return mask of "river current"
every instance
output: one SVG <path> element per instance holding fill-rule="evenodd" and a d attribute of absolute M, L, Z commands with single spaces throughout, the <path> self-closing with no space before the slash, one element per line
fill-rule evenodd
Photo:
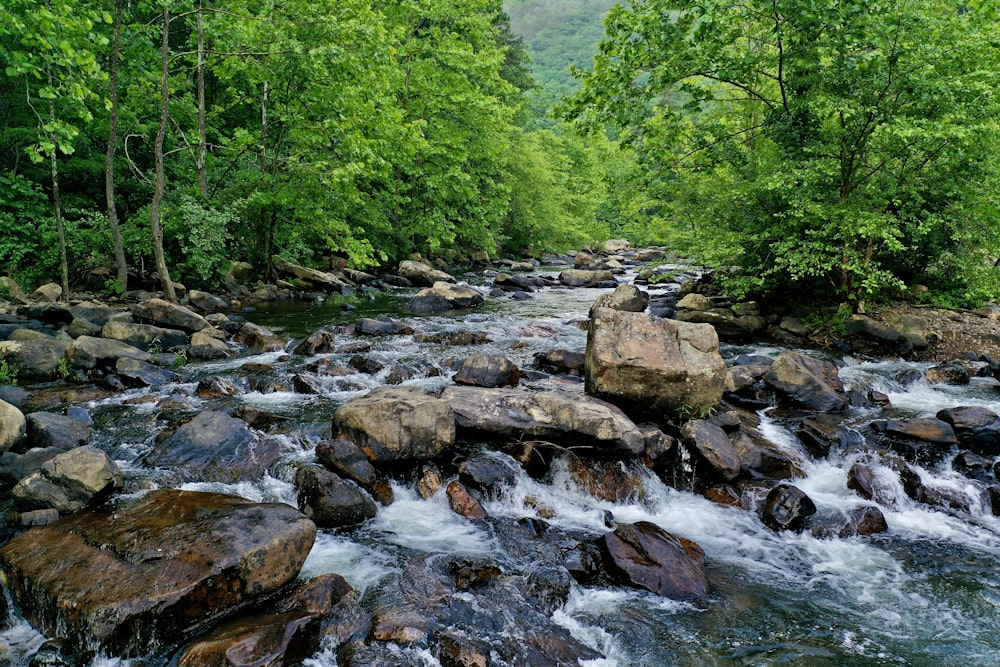
<path fill-rule="evenodd" d="M 818 538 L 808 533 L 775 533 L 763 525 L 754 512 L 718 505 L 698 495 L 668 487 L 653 474 L 643 475 L 639 501 L 616 503 L 595 498 L 578 487 L 560 460 L 543 482 L 521 474 L 509 492 L 484 504 L 492 517 L 536 518 L 540 506 L 554 510 L 545 520 L 558 529 L 597 536 L 606 532 L 606 513 L 619 522 L 649 521 L 699 544 L 706 554 L 712 595 L 696 604 L 674 602 L 632 589 L 573 587 L 567 601 L 552 613 L 552 620 L 600 656 L 580 661 L 590 667 L 730 665 L 1000 665 L 1000 520 L 992 515 L 975 486 L 948 466 L 918 470 L 924 483 L 968 497 L 969 512 L 930 507 L 908 498 L 893 472 L 875 463 L 876 472 L 885 483 L 878 503 L 890 528 L 885 534 L 861 538 Z M 587 334 L 578 326 L 601 289 L 545 289 L 527 301 L 494 299 L 472 314 L 416 317 L 405 313 L 406 292 L 360 300 L 346 312 L 339 301 L 288 304 L 244 315 L 294 341 L 333 323 L 389 313 L 422 332 L 471 331 L 486 333 L 493 342 L 475 350 L 500 354 L 529 369 L 533 353 L 555 348 L 584 350 Z M 193 396 L 197 380 L 212 375 L 239 377 L 248 365 L 267 364 L 276 378 L 286 376 L 300 363 L 279 352 L 186 366 L 181 383 L 157 390 L 172 395 L 188 411 L 245 403 L 289 417 L 293 425 L 283 431 L 289 459 L 314 460 L 311 447 L 327 434 L 336 407 L 384 383 L 392 365 L 413 368 L 416 375 L 403 383 L 432 389 L 449 385 L 452 369 L 471 349 L 414 342 L 410 335 L 372 339 L 370 356 L 386 365 L 379 373 L 322 378 L 320 395 L 253 391 L 225 399 L 204 400 Z M 417 555 L 494 555 L 504 547 L 489 530 L 452 512 L 442 492 L 424 501 L 409 485 L 394 483 L 395 501 L 362 527 L 345 531 L 321 531 L 301 574 L 340 573 L 366 599 L 399 571 L 400 558 Z M 1000 389 L 994 379 L 977 379 L 963 387 L 898 382 L 903 371 L 924 366 L 901 361 L 869 362 L 836 357 L 845 385 L 887 393 L 898 416 L 931 416 L 944 407 L 979 404 L 1000 413 Z M 91 442 L 107 450 L 123 469 L 129 494 L 165 485 L 170 481 L 136 463 L 162 425 L 150 404 L 125 403 L 149 391 L 133 390 L 86 406 L 96 423 Z M 866 452 L 855 450 L 806 463 L 806 476 L 793 482 L 813 499 L 820 515 L 870 505 L 846 487 L 848 469 Z M 295 489 L 281 467 L 259 483 L 184 485 L 188 489 L 223 491 L 256 500 L 296 504 Z M 16 667 L 23 667 L 44 638 L 16 615 L 0 633 Z M 761 429 L 772 442 L 808 460 L 795 435 L 763 409 Z M 399 664 L 440 665 L 427 649 L 398 647 Z M 777 356 L 783 347 L 723 346 L 723 355 L 730 359 L 747 352 Z M 126 660 L 98 657 L 92 667 L 152 667 L 151 659 Z M 332 667 L 338 663 L 334 647 L 327 646 L 305 663 L 309 667 Z M 582 391 L 582 385 L 546 377 L 527 381 L 528 386 Z M 876 414 L 852 407 L 849 420 L 860 425 Z"/>

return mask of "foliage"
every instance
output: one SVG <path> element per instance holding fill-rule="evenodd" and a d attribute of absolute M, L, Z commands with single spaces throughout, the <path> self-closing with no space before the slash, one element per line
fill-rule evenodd
<path fill-rule="evenodd" d="M 0 385 L 12 385 L 16 386 L 18 381 L 17 378 L 18 373 L 16 367 L 11 366 L 6 359 L 0 359 Z"/>
<path fill-rule="evenodd" d="M 996 14 L 932 0 L 823 0 L 817 1 L 637 0 L 611 10 L 595 68 L 583 77 L 583 90 L 570 104 L 566 114 L 591 130 L 609 126 L 623 132 L 623 141 L 636 149 L 664 236 L 718 264 L 740 266 L 729 282 L 735 292 L 773 291 L 789 285 L 862 300 L 909 282 L 923 281 L 974 300 L 997 297 L 994 258 L 1000 256 L 1000 227 L 997 223 L 997 157 L 1000 68 L 1000 44 Z"/>

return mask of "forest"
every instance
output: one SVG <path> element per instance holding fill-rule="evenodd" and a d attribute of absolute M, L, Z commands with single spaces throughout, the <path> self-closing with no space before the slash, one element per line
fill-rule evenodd
<path fill-rule="evenodd" d="M 608 0 L 391 0 L 157 0 L 8 0 L 0 21 L 0 272 L 28 286 L 51 280 L 113 294 L 156 280 L 169 297 L 174 282 L 216 288 L 232 261 L 247 261 L 267 280 L 272 255 L 319 268 L 341 260 L 356 268 L 387 266 L 415 252 L 459 264 L 478 254 L 537 254 L 625 235 L 633 244 L 661 244 L 713 267 L 734 295 L 775 295 L 793 289 L 858 305 L 924 285 L 923 298 L 964 307 L 998 297 L 1000 157 L 1000 22 L 993 2 L 923 0 L 744 0 L 634 0 L 610 7 Z"/>

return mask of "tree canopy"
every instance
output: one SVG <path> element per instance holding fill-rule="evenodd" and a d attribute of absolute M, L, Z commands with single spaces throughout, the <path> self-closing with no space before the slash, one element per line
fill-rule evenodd
<path fill-rule="evenodd" d="M 944 3 L 937 0 L 635 0 L 612 9 L 593 69 L 583 76 L 583 90 L 567 104 L 565 115 L 590 128 L 615 128 L 641 159 L 650 206 L 659 219 L 660 236 L 696 250 L 717 265 L 738 267 L 727 282 L 737 292 L 771 291 L 792 285 L 845 298 L 862 299 L 919 281 L 963 303 L 997 296 L 996 258 L 1000 257 L 997 145 L 1000 140 L 1000 24 L 990 3 Z"/>

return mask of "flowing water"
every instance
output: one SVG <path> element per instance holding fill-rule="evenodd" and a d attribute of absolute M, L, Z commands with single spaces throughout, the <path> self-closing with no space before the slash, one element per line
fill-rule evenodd
<path fill-rule="evenodd" d="M 697 604 L 675 602 L 627 588 L 572 586 L 567 600 L 552 611 L 550 620 L 593 652 L 579 662 L 589 666 L 673 665 L 1000 665 L 1000 525 L 972 482 L 945 466 L 919 471 L 924 483 L 968 497 L 969 512 L 930 507 L 908 499 L 895 475 L 862 446 L 807 463 L 806 476 L 794 482 L 816 502 L 819 516 L 871 505 L 846 488 L 847 472 L 858 459 L 872 464 L 883 483 L 879 504 L 890 528 L 886 534 L 862 538 L 817 538 L 808 533 L 775 533 L 764 526 L 754 512 L 714 504 L 698 495 L 669 488 L 653 474 L 644 474 L 641 500 L 619 504 L 594 498 L 575 484 L 561 459 L 542 482 L 522 473 L 506 494 L 485 504 L 494 521 L 537 519 L 542 507 L 551 530 L 567 535 L 595 537 L 607 532 L 607 513 L 618 522 L 649 521 L 699 544 L 706 553 L 712 595 Z M 380 601 L 415 559 L 488 557 L 515 568 L 526 558 L 492 523 L 474 524 L 452 512 L 442 492 L 424 501 L 408 483 L 396 482 L 395 501 L 365 525 L 350 531 L 321 531 L 301 576 L 332 572 L 343 575 L 366 601 Z M 331 415 L 339 405 L 385 382 L 391 366 L 407 366 L 414 376 L 404 383 L 431 389 L 449 385 L 454 361 L 465 357 L 471 349 L 418 343 L 410 336 L 374 338 L 369 355 L 386 366 L 377 373 L 322 379 L 320 396 L 283 391 L 249 391 L 236 397 L 206 401 L 192 395 L 196 381 L 211 374 L 239 378 L 255 372 L 280 380 L 302 367 L 304 360 L 278 352 L 186 367 L 183 382 L 161 390 L 177 399 L 181 412 L 246 403 L 292 418 L 279 433 L 290 460 L 313 461 L 312 447 L 329 433 Z M 475 350 L 501 354 L 527 369 L 535 352 L 556 348 L 583 350 L 587 336 L 579 325 L 599 291 L 549 289 L 524 302 L 498 298 L 474 313 L 416 318 L 405 315 L 406 294 L 379 295 L 343 312 L 339 302 L 288 304 L 246 316 L 293 340 L 333 323 L 390 313 L 422 332 L 475 331 L 486 333 L 493 342 Z M 944 406 L 981 405 L 1000 413 L 1000 390 L 994 380 L 976 380 L 966 388 L 900 383 L 902 372 L 922 366 L 901 362 L 863 363 L 849 358 L 838 360 L 845 385 L 888 393 L 897 416 L 931 416 Z M 86 406 L 95 418 L 95 443 L 109 451 L 124 469 L 129 493 L 169 484 L 169 477 L 136 464 L 157 432 L 167 427 L 151 404 L 127 405 L 124 401 L 146 393 L 136 390 Z M 256 500 L 296 503 L 287 468 L 280 466 L 262 481 L 235 485 L 189 484 L 183 488 L 224 491 Z M 17 615 L 0 634 L 14 665 L 24 665 L 44 639 Z M 771 441 L 808 459 L 793 433 L 763 409 L 761 429 Z M 392 647 L 394 664 L 439 665 L 427 648 Z M 583 391 L 580 384 L 539 374 L 528 379 L 529 386 Z M 134 667 L 157 664 L 153 657 L 132 661 L 98 658 L 94 667 Z M 330 667 L 337 664 L 335 646 L 325 646 L 306 665 Z M 729 358 L 746 351 L 776 355 L 780 348 L 730 348 L 723 351 Z M 849 420 L 860 427 L 877 413 L 853 408 Z"/>

